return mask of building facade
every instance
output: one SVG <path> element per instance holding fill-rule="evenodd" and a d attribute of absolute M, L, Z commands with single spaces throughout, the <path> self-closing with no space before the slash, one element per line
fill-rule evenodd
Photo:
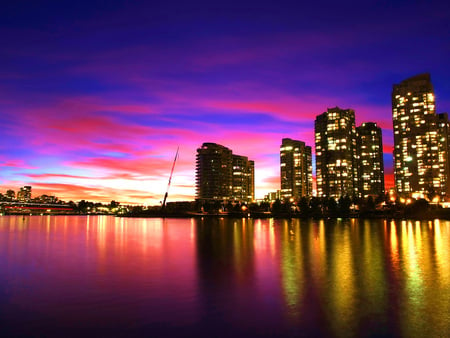
<path fill-rule="evenodd" d="M 196 164 L 196 198 L 200 200 L 217 200 L 221 201 L 228 200 L 234 200 L 248 202 L 253 201 L 255 197 L 254 172 L 254 162 L 243 156 L 233 155 L 230 149 L 221 145 L 213 143 L 204 143 L 201 147 L 197 149 Z"/>
<path fill-rule="evenodd" d="M 254 172 L 254 161 L 248 159 L 248 157 L 237 155 L 233 155 L 233 168 L 232 191 L 232 199 L 239 201 L 251 202 L 255 200 Z"/>
<path fill-rule="evenodd" d="M 443 197 L 447 194 L 448 162 L 448 146 L 444 144 L 448 139 L 448 119 L 446 115 L 437 115 L 436 111 L 434 91 L 429 74 L 421 74 L 405 80 L 393 86 L 392 97 L 392 107 L 394 138 L 394 171 L 396 192 L 401 196 L 428 198 L 436 196 Z"/>
<path fill-rule="evenodd" d="M 280 148 L 280 165 L 281 199 L 288 199 L 292 198 L 297 199 L 304 196 L 312 196 L 312 184 L 313 180 L 312 175 L 312 154 L 310 146 L 306 146 L 304 142 L 287 138 L 283 138 Z"/>
<path fill-rule="evenodd" d="M 365 199 L 369 197 L 375 198 L 385 193 L 384 180 L 384 165 L 383 156 L 382 133 L 381 128 L 376 125 L 378 124 L 371 122 L 367 122 L 356 128 L 357 138 L 358 179 L 358 188 L 359 196 Z"/>
<path fill-rule="evenodd" d="M 232 191 L 232 151 L 226 147 L 213 143 L 203 143 L 202 147 L 197 149 L 196 168 L 196 195 L 198 199 L 207 200 L 224 200 L 230 198 Z"/>
<path fill-rule="evenodd" d="M 323 114 L 317 116 L 315 122 L 316 167 L 317 193 L 317 197 L 329 197 L 337 199 L 343 196 L 358 196 L 358 175 L 357 164 L 356 141 L 355 114 L 353 110 L 349 109 L 344 110 L 336 107 L 327 109 Z"/>
<path fill-rule="evenodd" d="M 439 178 L 440 176 L 442 190 L 440 196 L 447 200 L 450 196 L 450 152 L 449 148 L 450 144 L 450 124 L 447 113 L 441 113 L 437 115 L 438 121 L 439 145 L 438 144 L 439 154 Z"/>

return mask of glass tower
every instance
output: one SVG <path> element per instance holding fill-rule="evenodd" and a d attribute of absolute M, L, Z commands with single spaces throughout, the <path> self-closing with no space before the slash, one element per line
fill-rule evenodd
<path fill-rule="evenodd" d="M 359 187 L 358 186 L 359 196 L 365 199 L 370 196 L 374 198 L 385 194 L 384 181 L 384 164 L 383 157 L 382 134 L 381 128 L 376 125 L 378 124 L 371 122 L 367 122 L 356 128 L 357 134 L 357 147 Z"/>
<path fill-rule="evenodd" d="M 234 200 L 248 202 L 254 201 L 255 196 L 254 171 L 254 161 L 249 160 L 244 156 L 234 155 L 230 149 L 221 145 L 213 143 L 203 143 L 201 147 L 197 149 L 196 166 L 196 198 L 202 200 Z"/>
<path fill-rule="evenodd" d="M 281 199 L 292 198 L 298 199 L 297 198 L 305 196 L 312 196 L 312 154 L 310 146 L 306 146 L 304 142 L 287 138 L 283 138 L 280 148 L 280 168 L 281 190 Z"/>
<path fill-rule="evenodd" d="M 446 145 L 448 136 L 447 131 L 448 118 L 436 114 L 435 97 L 433 88 L 429 74 L 421 74 L 405 80 L 393 86 L 392 97 L 392 106 L 394 137 L 394 164 L 395 186 L 398 194 L 402 196 L 426 198 L 441 197 L 445 196 L 448 176 L 447 161 L 448 150 Z"/>
<path fill-rule="evenodd" d="M 344 110 L 337 107 L 331 108 L 322 114 L 317 116 L 315 122 L 316 164 L 317 193 L 318 197 L 329 197 L 337 199 L 343 196 L 347 196 L 351 197 L 358 194 L 358 178 L 356 144 L 355 114 L 352 109 Z"/>

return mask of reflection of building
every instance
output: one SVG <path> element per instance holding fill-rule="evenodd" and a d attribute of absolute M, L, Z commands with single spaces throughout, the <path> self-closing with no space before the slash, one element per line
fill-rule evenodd
<path fill-rule="evenodd" d="M 17 194 L 17 198 L 18 200 L 23 202 L 27 202 L 31 200 L 31 193 L 32 187 L 30 186 L 23 186 L 25 187 L 21 187 Z"/>
<path fill-rule="evenodd" d="M 233 176 L 232 183 L 233 185 L 232 198 L 239 201 L 245 201 L 250 202 L 255 199 L 254 192 L 255 194 L 254 183 L 254 161 L 248 160 L 248 157 L 237 155 L 233 155 Z"/>
<path fill-rule="evenodd" d="M 382 135 L 381 129 L 374 123 L 368 122 L 370 123 L 364 123 L 360 126 L 356 128 L 357 134 L 357 145 L 359 186 L 358 188 L 360 197 L 367 198 L 370 196 L 377 197 L 380 195 L 384 195 L 384 169 L 383 158 Z"/>
<path fill-rule="evenodd" d="M 345 110 L 336 107 L 330 108 L 322 114 L 317 116 L 315 122 L 316 163 L 317 193 L 318 197 L 328 197 L 337 198 L 347 195 L 350 197 L 358 194 L 358 188 L 356 143 L 355 114 L 353 110 L 349 109 Z"/>
<path fill-rule="evenodd" d="M 202 147 L 197 149 L 196 170 L 196 193 L 197 199 L 206 200 L 226 200 L 233 199 L 241 201 L 250 201 L 254 200 L 254 162 L 243 156 L 233 155 L 231 150 L 221 145 L 213 143 L 203 143 Z"/>
<path fill-rule="evenodd" d="M 409 196 L 431 197 L 436 194 L 444 197 L 447 189 L 448 166 L 447 131 L 448 119 L 446 115 L 436 115 L 434 91 L 429 74 L 420 74 L 393 86 L 392 97 L 392 105 L 394 136 L 394 161 L 395 183 L 397 191 L 400 195 Z"/>
<path fill-rule="evenodd" d="M 280 154 L 281 198 L 297 198 L 305 196 L 312 196 L 312 161 L 311 148 L 310 146 L 306 146 L 304 142 L 290 139 L 291 138 L 283 138 L 281 147 L 280 148 Z"/>

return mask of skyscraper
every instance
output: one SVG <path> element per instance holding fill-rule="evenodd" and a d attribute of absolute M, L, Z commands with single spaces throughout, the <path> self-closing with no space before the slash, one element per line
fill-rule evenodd
<path fill-rule="evenodd" d="M 232 198 L 239 201 L 252 202 L 255 198 L 254 175 L 254 161 L 248 159 L 248 157 L 237 155 L 233 155 L 233 163 Z"/>
<path fill-rule="evenodd" d="M 384 194 L 385 190 L 384 185 L 384 164 L 383 157 L 382 134 L 381 128 L 378 127 L 376 123 L 368 122 L 356 128 L 357 136 L 357 150 L 359 187 L 358 185 L 359 196 L 363 198 L 367 198 L 370 196 L 374 198 Z"/>
<path fill-rule="evenodd" d="M 358 194 L 357 158 L 356 145 L 355 112 L 350 109 L 344 110 L 336 107 L 327 109 L 327 112 L 317 116 L 315 122 L 316 164 L 317 195 L 320 197 L 327 197 L 338 198 L 346 195 L 350 197 Z"/>
<path fill-rule="evenodd" d="M 232 161 L 232 151 L 224 146 L 213 143 L 203 143 L 202 147 L 197 149 L 196 168 L 196 194 L 198 199 L 209 200 L 224 200 L 231 197 L 232 189 Z"/>
<path fill-rule="evenodd" d="M 448 165 L 448 148 L 444 145 L 448 138 L 447 129 L 444 125 L 449 122 L 445 115 L 436 115 L 435 98 L 433 88 L 429 74 L 421 74 L 405 80 L 393 86 L 392 97 L 392 106 L 394 137 L 394 163 L 395 185 L 398 194 L 402 196 L 424 197 L 445 196 L 447 189 Z"/>
<path fill-rule="evenodd" d="M 441 182 L 442 189 L 441 193 L 441 197 L 450 197 L 450 152 L 449 148 L 450 144 L 450 125 L 447 113 L 441 113 L 437 115 L 438 121 L 439 145 L 439 175 Z"/>
<path fill-rule="evenodd" d="M 310 146 L 306 146 L 304 142 L 287 138 L 283 138 L 280 150 L 281 198 L 297 198 L 305 196 L 312 196 L 312 161 L 311 148 Z"/>
<path fill-rule="evenodd" d="M 234 155 L 230 149 L 221 145 L 213 143 L 203 143 L 202 147 L 197 149 L 196 168 L 196 198 L 202 200 L 234 200 L 248 202 L 254 201 L 255 196 L 254 173 L 254 161 L 249 160 L 244 156 Z"/>

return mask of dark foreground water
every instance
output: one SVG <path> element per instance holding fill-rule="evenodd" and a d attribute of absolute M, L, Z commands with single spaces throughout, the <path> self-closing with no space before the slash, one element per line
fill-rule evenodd
<path fill-rule="evenodd" d="M 421 222 L 416 221 L 352 220 L 305 221 L 301 220 L 158 219 L 130 219 L 101 216 L 28 216 L 24 217 L 4 216 L 0 218 L 0 337 L 23 336 L 169 337 L 174 336 L 218 337 L 223 336 L 391 337 L 445 337 L 450 335 L 450 223 L 446 221 Z"/>

